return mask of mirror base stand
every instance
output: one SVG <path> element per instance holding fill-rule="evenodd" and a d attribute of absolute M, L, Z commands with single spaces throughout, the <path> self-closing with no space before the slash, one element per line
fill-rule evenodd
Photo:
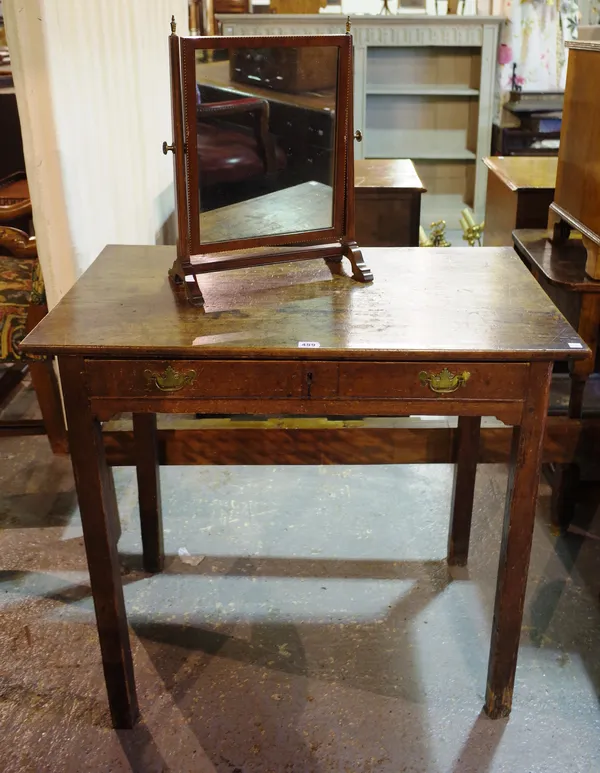
<path fill-rule="evenodd" d="M 292 252 L 276 253 L 259 256 L 255 254 L 228 256 L 218 255 L 207 257 L 201 264 L 191 264 L 187 259 L 177 258 L 169 272 L 170 281 L 177 290 L 185 289 L 186 296 L 191 305 L 201 308 L 204 304 L 204 299 L 198 283 L 198 275 L 256 266 L 261 266 L 316 259 L 324 259 L 333 274 L 343 275 L 342 261 L 345 256 L 352 267 L 352 279 L 358 282 L 365 283 L 373 281 L 373 273 L 364 260 L 362 252 L 355 241 L 342 241 L 333 244 L 302 246 Z"/>
<path fill-rule="evenodd" d="M 168 272 L 169 278 L 171 283 L 177 291 L 185 290 L 185 295 L 188 301 L 192 306 L 199 307 L 204 307 L 204 299 L 196 278 L 196 274 L 186 274 L 182 266 L 179 258 L 177 258 L 172 267 Z"/>
<path fill-rule="evenodd" d="M 348 259 L 352 267 L 352 277 L 357 281 L 365 283 L 373 281 L 373 274 L 371 270 L 364 260 L 362 252 L 355 241 L 350 241 L 346 242 L 342 242 L 343 253 Z"/>

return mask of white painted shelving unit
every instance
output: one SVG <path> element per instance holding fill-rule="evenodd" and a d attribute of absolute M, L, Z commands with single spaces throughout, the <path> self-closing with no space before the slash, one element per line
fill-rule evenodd
<path fill-rule="evenodd" d="M 363 130 L 364 143 L 355 145 L 356 158 L 411 158 L 428 190 L 422 202 L 422 222 L 426 227 L 434 220 L 445 219 L 450 229 L 456 229 L 461 210 L 467 205 L 474 210 L 476 219 L 484 218 L 487 174 L 482 158 L 490 154 L 499 27 L 503 20 L 499 17 L 402 15 L 398 16 L 351 16 L 355 55 L 355 127 Z M 340 34 L 344 32 L 346 17 L 331 14 L 305 15 L 218 15 L 224 35 Z"/>

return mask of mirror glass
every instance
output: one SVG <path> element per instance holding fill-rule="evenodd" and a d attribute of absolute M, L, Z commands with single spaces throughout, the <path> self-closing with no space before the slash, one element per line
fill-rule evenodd
<path fill-rule="evenodd" d="M 338 57 L 338 46 L 257 48 L 203 49 L 196 52 L 196 119 L 200 213 L 200 242 L 208 243 L 312 231 L 333 226 L 333 195 Z"/>

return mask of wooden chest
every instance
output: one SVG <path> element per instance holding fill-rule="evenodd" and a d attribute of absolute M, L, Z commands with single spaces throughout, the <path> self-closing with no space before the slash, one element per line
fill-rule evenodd
<path fill-rule="evenodd" d="M 337 79 L 337 63 L 338 49 L 332 46 L 306 48 L 282 47 L 267 49 L 242 48 L 230 50 L 230 77 L 231 81 L 274 90 L 295 93 L 330 89 L 335 87 Z"/>
<path fill-rule="evenodd" d="M 421 203 L 421 196 L 425 189 L 411 160 L 406 159 L 367 159 L 355 161 L 356 240 L 361 247 L 401 247 L 418 246 Z"/>

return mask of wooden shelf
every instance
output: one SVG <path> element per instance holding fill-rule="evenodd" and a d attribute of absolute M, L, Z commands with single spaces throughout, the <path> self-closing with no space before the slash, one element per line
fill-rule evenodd
<path fill-rule="evenodd" d="M 387 84 L 421 84 L 425 86 L 454 87 L 467 87 L 478 89 L 480 80 L 480 52 L 479 48 L 463 47 L 448 47 L 408 46 L 404 48 L 375 46 L 368 48 L 366 65 L 368 85 Z"/>
<path fill-rule="evenodd" d="M 378 150 L 370 150 L 367 144 L 366 149 L 365 158 L 395 158 L 404 157 L 416 161 L 422 160 L 435 161 L 475 161 L 476 155 L 467 149 L 447 150 L 432 148 L 431 149 L 398 143 L 395 151 L 390 142 L 386 142 L 385 145 L 380 144 Z"/>
<path fill-rule="evenodd" d="M 396 158 L 454 160 L 475 160 L 478 106 L 478 99 L 455 97 L 408 94 L 400 98 L 382 94 L 366 96 L 366 124 L 363 131 L 365 139 L 364 150 L 366 158 Z"/>
<path fill-rule="evenodd" d="M 414 161 L 419 160 L 455 160 L 472 161 L 476 160 L 476 154 L 467 147 L 467 133 L 465 129 L 408 129 L 392 124 L 391 128 L 366 125 L 364 133 L 364 149 L 366 158 L 409 158 Z"/>
<path fill-rule="evenodd" d="M 440 84 L 400 84 L 396 85 L 378 84 L 367 85 L 366 90 L 367 95 L 406 96 L 414 96 L 477 97 L 479 94 L 479 90 L 465 86 L 450 84 L 446 85 Z"/>

